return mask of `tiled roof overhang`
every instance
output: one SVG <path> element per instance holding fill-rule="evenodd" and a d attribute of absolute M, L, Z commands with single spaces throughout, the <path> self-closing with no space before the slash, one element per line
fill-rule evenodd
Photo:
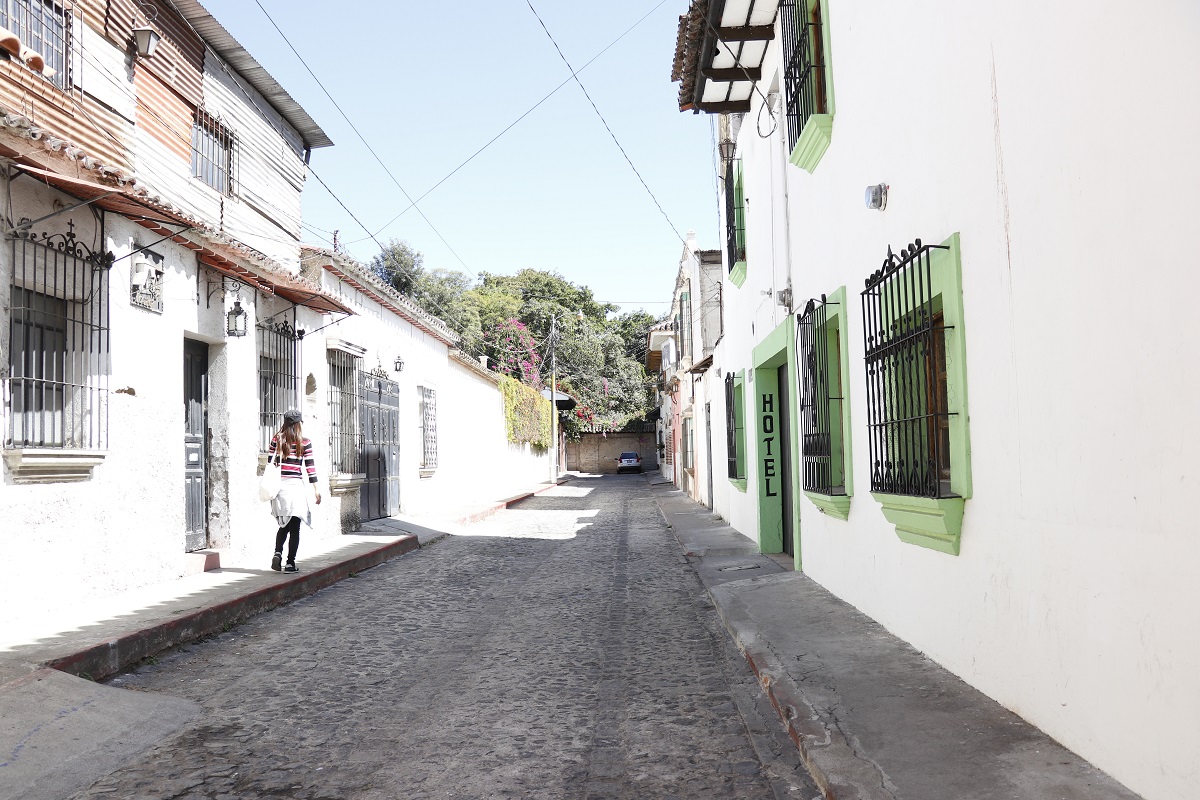
<path fill-rule="evenodd" d="M 330 146 L 334 143 L 305 110 L 290 95 L 197 0 L 172 0 L 172 6 L 197 32 L 212 50 L 242 76 L 300 135 L 306 148 L 312 149 Z"/>
<path fill-rule="evenodd" d="M 323 248 L 305 245 L 306 261 L 312 259 L 318 261 L 320 268 L 327 272 L 429 335 L 451 347 L 457 344 L 460 337 L 440 319 L 431 315 L 413 301 L 372 275 L 361 265 L 346 256 L 334 253 Z"/>
<path fill-rule="evenodd" d="M 680 18 L 671 80 L 681 83 L 678 101 L 681 111 L 717 113 L 749 112 L 755 83 L 761 78 L 761 68 L 770 42 L 774 37 L 774 22 L 781 0 L 693 0 L 688 12 Z"/>
<path fill-rule="evenodd" d="M 217 246 L 198 242 L 184 235 L 185 230 L 199 227 L 199 223 L 180 213 L 167 209 L 118 186 L 104 185 L 17 163 L 15 167 L 36 180 L 107 211 L 116 213 L 195 252 L 200 262 L 219 272 L 266 293 L 321 312 L 353 313 L 348 307 L 318 287 L 285 271 L 261 267 L 252 269 L 240 262 L 232 251 L 224 253 Z"/>

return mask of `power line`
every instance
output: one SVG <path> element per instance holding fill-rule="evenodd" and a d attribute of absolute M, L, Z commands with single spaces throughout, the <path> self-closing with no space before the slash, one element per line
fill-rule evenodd
<path fill-rule="evenodd" d="M 433 224 L 412 198 L 340 105 L 324 85 L 259 0 L 255 0 L 256 4 L 311 76 L 387 174 L 425 221 L 446 247 L 472 276 L 476 275 Z M 375 240 L 375 234 L 370 237 Z M 368 228 L 363 229 L 370 233 Z"/>
<path fill-rule="evenodd" d="M 656 5 L 585 63 L 527 110 L 461 163 L 452 170 L 406 208 L 401 211 L 374 233 L 377 235 L 383 231 L 444 183 L 528 116 L 573 79 L 577 73 L 584 70 L 636 28 L 667 1 L 661 0 Z M 351 242 L 351 244 L 367 240 L 365 238 Z"/>
<path fill-rule="evenodd" d="M 579 87 L 634 173 L 676 236 L 682 243 L 686 244 L 686 240 L 679 232 L 638 170 L 582 83 L 578 76 L 577 71 L 573 68 L 530 0 L 525 1 L 546 34 L 551 41 L 559 56 L 571 72 L 572 77 Z"/>

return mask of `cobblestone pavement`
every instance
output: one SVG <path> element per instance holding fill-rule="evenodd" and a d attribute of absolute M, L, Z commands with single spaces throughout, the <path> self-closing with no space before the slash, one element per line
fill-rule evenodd
<path fill-rule="evenodd" d="M 191 645 L 112 682 L 125 688 L 191 697 L 206 709 L 199 722 L 74 796 L 80 798 L 211 800 L 234 798 L 576 798 L 817 798 L 796 754 L 662 519 L 641 475 L 575 480 L 470 528 L 472 535 L 447 538 L 202 643 Z"/>

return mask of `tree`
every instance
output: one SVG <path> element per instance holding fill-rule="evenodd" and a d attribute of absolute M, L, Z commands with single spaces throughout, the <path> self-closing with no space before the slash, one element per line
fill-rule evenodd
<path fill-rule="evenodd" d="M 414 292 L 419 278 L 423 273 L 424 256 L 405 242 L 393 237 L 381 252 L 374 256 L 368 266 L 377 275 L 402 294 L 411 296 Z"/>

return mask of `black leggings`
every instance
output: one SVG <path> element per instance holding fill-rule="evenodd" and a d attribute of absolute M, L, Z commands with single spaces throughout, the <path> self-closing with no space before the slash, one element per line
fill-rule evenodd
<path fill-rule="evenodd" d="M 278 529 L 276 539 L 275 552 L 279 553 L 282 552 L 283 544 L 290 534 L 287 563 L 294 563 L 299 543 L 301 519 L 293 515 L 286 524 Z"/>

